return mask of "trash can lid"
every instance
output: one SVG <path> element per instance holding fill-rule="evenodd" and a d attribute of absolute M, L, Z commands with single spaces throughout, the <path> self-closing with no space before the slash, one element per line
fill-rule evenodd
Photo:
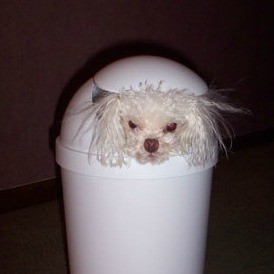
<path fill-rule="evenodd" d="M 67 108 L 62 124 L 60 136 L 56 145 L 57 157 L 57 161 L 60 165 L 69 169 L 75 167 L 83 172 L 82 167 L 86 170 L 89 166 L 88 161 L 91 142 L 95 128 L 95 124 L 91 124 L 84 129 L 85 135 L 78 134 L 81 126 L 86 119 L 88 108 L 92 106 L 92 96 L 97 88 L 107 91 L 118 93 L 126 89 L 134 89 L 138 92 L 140 83 L 146 83 L 157 87 L 161 81 L 161 91 L 165 92 L 171 89 L 183 90 L 197 95 L 201 95 L 207 92 L 207 85 L 199 76 L 183 65 L 172 60 L 160 57 L 152 56 L 134 56 L 117 61 L 107 66 L 98 72 L 77 91 Z M 182 162 L 185 162 L 184 157 L 179 155 L 172 158 L 172 163 L 165 163 L 161 164 L 178 166 L 173 163 L 179 160 L 178 169 L 178 174 L 181 174 Z M 201 167 L 193 167 L 190 171 L 185 163 L 185 173 L 193 172 Z M 207 168 L 215 165 L 217 159 L 212 159 L 207 166 L 201 168 Z M 97 155 L 90 155 L 91 160 L 96 159 Z M 127 172 L 127 166 L 121 168 Z M 93 163 L 93 167 L 99 167 Z M 142 165 L 142 168 L 147 165 Z M 139 164 L 135 163 L 135 166 Z"/>
<path fill-rule="evenodd" d="M 178 62 L 158 56 L 140 55 L 142 56 L 135 56 L 122 59 L 108 65 L 94 75 L 94 81 L 96 86 L 103 90 L 119 93 L 123 89 L 133 88 L 134 89 L 138 89 L 138 85 L 145 82 L 157 86 L 161 81 L 161 87 L 163 91 L 167 91 L 173 89 L 185 90 L 200 96 L 207 91 L 207 85 L 200 77 L 188 68 Z"/>

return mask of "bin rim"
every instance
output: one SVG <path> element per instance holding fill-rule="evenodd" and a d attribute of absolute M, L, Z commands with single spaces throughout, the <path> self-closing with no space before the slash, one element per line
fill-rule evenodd
<path fill-rule="evenodd" d="M 180 155 L 172 156 L 166 161 L 160 164 L 154 165 L 150 163 L 144 164 L 139 163 L 133 158 L 129 164 L 118 167 L 103 166 L 97 158 L 97 155 L 89 155 L 89 153 L 70 148 L 62 144 L 60 137 L 56 138 L 56 161 L 60 167 L 73 172 L 76 173 L 89 176 L 112 179 L 125 179 L 129 180 L 140 179 L 160 179 L 181 177 L 187 175 L 207 170 L 215 166 L 217 162 L 217 157 L 208 162 L 204 165 L 196 166 L 189 166 L 185 157 Z"/>

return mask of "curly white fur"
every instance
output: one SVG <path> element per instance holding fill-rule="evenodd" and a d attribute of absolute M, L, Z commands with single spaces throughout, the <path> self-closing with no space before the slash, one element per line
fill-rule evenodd
<path fill-rule="evenodd" d="M 90 143 L 89 155 L 96 154 L 103 165 L 117 166 L 121 166 L 128 163 L 129 159 L 133 157 L 139 162 L 143 164 L 149 162 L 154 164 L 158 164 L 166 160 L 173 155 L 180 155 L 185 156 L 190 166 L 203 165 L 216 157 L 218 143 L 226 150 L 220 130 L 222 128 L 229 132 L 226 125 L 223 120 L 222 113 L 228 112 L 233 113 L 243 112 L 243 110 L 232 106 L 224 102 L 217 93 L 210 91 L 203 95 L 197 96 L 183 90 L 174 89 L 165 92 L 161 90 L 161 84 L 157 87 L 146 84 L 140 84 L 139 90 L 130 89 L 121 91 L 120 93 L 106 93 L 99 98 L 96 102 L 88 104 L 83 111 L 85 118 L 79 128 L 78 135 L 83 136 L 89 132 L 91 128 L 95 128 Z M 144 144 L 147 139 L 157 140 L 158 146 L 153 151 L 147 150 Z M 176 129 L 172 132 L 166 131 L 167 125 L 172 123 L 176 125 Z M 129 123 L 131 123 L 136 127 L 132 128 Z"/>

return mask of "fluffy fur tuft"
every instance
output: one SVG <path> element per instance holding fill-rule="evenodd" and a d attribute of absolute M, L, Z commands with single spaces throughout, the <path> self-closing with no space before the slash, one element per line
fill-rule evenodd
<path fill-rule="evenodd" d="M 83 111 L 85 118 L 80 126 L 78 134 L 82 136 L 93 130 L 89 151 L 90 155 L 96 154 L 103 165 L 120 166 L 127 163 L 128 159 L 134 158 L 139 162 L 144 164 L 149 162 L 153 164 L 158 164 L 166 160 L 173 155 L 181 155 L 185 156 L 190 166 L 203 165 L 216 157 L 218 144 L 226 151 L 221 132 L 224 130 L 228 135 L 230 131 L 223 119 L 223 113 L 242 113 L 246 111 L 228 104 L 217 92 L 209 91 L 200 97 L 183 90 L 176 90 L 162 91 L 161 83 L 156 87 L 145 83 L 140 85 L 138 90 L 131 89 L 122 91 L 118 93 L 106 93 L 99 97 L 97 101 L 87 106 Z"/>

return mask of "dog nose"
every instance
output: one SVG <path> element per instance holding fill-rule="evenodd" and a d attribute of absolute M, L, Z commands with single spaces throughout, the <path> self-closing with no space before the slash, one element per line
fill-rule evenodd
<path fill-rule="evenodd" d="M 157 151 L 159 147 L 159 141 L 156 139 L 146 139 L 144 142 L 144 147 L 147 152 L 152 153 Z"/>

